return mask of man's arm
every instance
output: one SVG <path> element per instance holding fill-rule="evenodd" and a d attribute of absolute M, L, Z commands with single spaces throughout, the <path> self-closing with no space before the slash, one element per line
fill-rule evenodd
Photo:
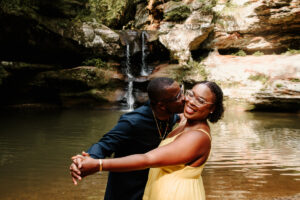
<path fill-rule="evenodd" d="M 179 136 L 172 142 L 166 145 L 157 148 L 145 154 L 138 154 L 130 155 L 125 157 L 110 159 L 103 159 L 101 168 L 105 171 L 124 172 L 128 171 L 139 170 L 152 167 L 159 167 L 172 165 L 185 164 L 189 163 L 197 160 L 197 166 L 202 165 L 206 160 L 211 147 L 210 137 L 202 131 L 192 130 L 183 134 Z M 80 168 L 80 172 L 82 177 L 92 174 L 100 170 L 100 164 L 99 160 L 88 157 L 78 155 L 72 158 L 81 157 L 82 161 L 82 167 Z"/>
<path fill-rule="evenodd" d="M 109 156 L 113 153 L 123 144 L 130 139 L 130 131 L 132 131 L 132 128 L 131 123 L 124 117 L 122 115 L 117 125 L 110 131 L 103 136 L 99 141 L 99 142 L 93 145 L 89 148 L 88 153 L 84 153 L 81 155 L 86 156 L 90 156 L 93 158 L 104 158 Z M 82 161 L 82 157 L 80 158 L 73 159 L 72 158 L 73 162 L 70 166 L 70 173 L 72 177 L 72 180 L 75 185 L 77 185 L 77 180 L 81 180 L 82 175 L 80 172 L 81 165 Z"/>
<path fill-rule="evenodd" d="M 124 117 L 122 116 L 115 127 L 110 131 L 103 136 L 100 140 L 89 148 L 87 152 L 92 158 L 103 158 L 111 156 L 112 153 L 116 152 L 119 148 L 119 147 L 125 143 L 131 138 L 130 133 L 132 130 L 132 126 L 130 122 Z"/>

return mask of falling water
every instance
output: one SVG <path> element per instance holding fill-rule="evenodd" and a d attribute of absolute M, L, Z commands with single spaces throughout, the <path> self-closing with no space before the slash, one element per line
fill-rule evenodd
<path fill-rule="evenodd" d="M 130 60 L 130 46 L 128 43 L 126 46 L 126 74 L 128 78 L 128 83 L 127 92 L 125 96 L 127 104 L 127 108 L 126 111 L 132 111 L 134 108 L 134 103 L 135 101 L 133 95 L 133 84 L 134 78 L 132 74 L 131 73 L 131 68 L 130 70 L 131 65 Z"/>
<path fill-rule="evenodd" d="M 131 67 L 130 58 L 130 45 L 128 44 L 126 44 L 126 74 L 130 80 L 131 78 L 132 80 L 133 76 L 131 73 L 130 65 Z"/>
<path fill-rule="evenodd" d="M 132 111 L 134 108 L 134 103 L 135 101 L 133 95 L 133 80 L 129 80 L 128 83 L 128 87 L 126 96 L 128 108 L 128 111 Z"/>
<path fill-rule="evenodd" d="M 142 63 L 141 72 L 141 76 L 148 76 L 149 74 L 149 70 L 147 66 L 145 61 L 146 55 L 145 51 L 146 47 L 145 43 L 147 38 L 147 35 L 146 31 L 143 31 L 142 34 Z"/>

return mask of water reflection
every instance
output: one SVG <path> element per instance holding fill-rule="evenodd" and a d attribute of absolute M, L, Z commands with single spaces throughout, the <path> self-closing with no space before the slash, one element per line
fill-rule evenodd
<path fill-rule="evenodd" d="M 66 111 L 54 113 L 39 113 L 4 115 L 0 116 L 0 199 L 101 199 L 104 195 L 107 173 L 98 174 L 87 178 L 76 187 L 72 185 L 68 170 L 70 156 L 87 149 L 90 145 L 98 140 L 102 135 L 113 127 L 122 112 L 115 111 L 84 111 Z M 212 126 L 213 138 L 213 146 L 212 153 L 203 174 L 204 183 L 208 200 L 251 199 L 271 199 L 275 197 L 299 195 L 300 181 L 300 132 L 299 115 L 295 114 L 255 113 L 246 113 L 239 109 L 227 110 L 225 117 L 220 123 Z"/>
<path fill-rule="evenodd" d="M 207 199 L 269 199 L 280 196 L 298 195 L 300 184 L 300 131 L 299 116 L 297 115 L 274 113 L 246 113 L 236 110 L 228 111 L 221 123 L 213 126 L 213 144 L 211 157 L 207 163 L 204 175 L 204 179 L 207 192 Z"/>

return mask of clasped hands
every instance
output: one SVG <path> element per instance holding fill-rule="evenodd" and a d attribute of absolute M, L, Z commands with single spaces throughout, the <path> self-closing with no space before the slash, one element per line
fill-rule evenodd
<path fill-rule="evenodd" d="M 71 158 L 72 162 L 69 169 L 70 170 L 70 174 L 72 178 L 74 185 L 77 185 L 79 180 L 80 181 L 81 181 L 83 177 L 94 173 L 98 171 L 99 171 L 97 158 L 95 159 L 91 158 L 89 154 L 85 152 L 82 152 L 82 155 L 79 154 Z"/>

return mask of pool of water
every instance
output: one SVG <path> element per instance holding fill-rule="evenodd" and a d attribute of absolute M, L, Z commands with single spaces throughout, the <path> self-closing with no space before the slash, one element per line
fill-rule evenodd
<path fill-rule="evenodd" d="M 107 173 L 96 174 L 86 178 L 75 187 L 72 183 L 68 169 L 71 162 L 70 157 L 84 150 L 100 139 L 102 135 L 111 129 L 123 112 L 108 110 L 67 110 L 57 112 L 0 114 L 0 200 L 14 199 L 103 199 L 107 177 Z M 208 200 L 255 199 L 270 199 L 284 197 L 300 198 L 300 114 L 272 113 L 251 113 L 238 109 L 227 109 L 224 117 L 219 123 L 212 125 L 212 139 L 213 143 L 211 155 L 203 173 L 203 179 Z"/>

